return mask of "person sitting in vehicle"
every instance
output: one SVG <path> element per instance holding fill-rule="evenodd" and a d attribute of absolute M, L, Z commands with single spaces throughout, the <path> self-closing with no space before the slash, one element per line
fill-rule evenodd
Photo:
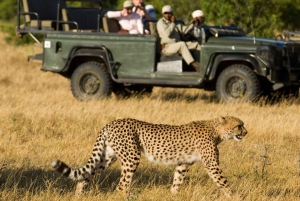
<path fill-rule="evenodd" d="M 133 11 L 134 12 L 138 13 L 142 19 L 154 19 L 156 18 L 155 11 L 153 5 L 146 5 L 143 0 L 132 0 L 133 4 L 134 4 Z"/>
<path fill-rule="evenodd" d="M 150 24 L 152 24 L 151 20 L 155 20 L 156 18 L 155 10 L 153 5 L 146 5 L 143 0 L 132 0 L 133 4 L 134 4 L 133 11 L 134 12 L 138 13 L 140 16 L 144 25 L 145 32 L 146 34 L 150 34 L 149 28 L 150 30 Z"/>
<path fill-rule="evenodd" d="M 118 20 L 120 25 L 122 29 L 118 32 L 120 33 L 139 34 L 143 34 L 143 25 L 140 17 L 139 14 L 136 13 L 132 11 L 134 5 L 133 4 L 131 0 L 128 0 L 123 3 L 123 10 L 119 11 L 109 11 L 106 13 L 106 17 L 110 18 L 114 18 Z"/>
<path fill-rule="evenodd" d="M 157 21 L 157 28 L 158 34 L 160 38 L 162 47 L 162 51 L 166 56 L 170 56 L 175 54 L 177 53 L 181 54 L 183 58 L 186 62 L 189 66 L 190 64 L 198 73 L 200 70 L 200 66 L 199 62 L 194 59 L 190 51 L 188 51 L 192 49 L 201 51 L 200 43 L 193 41 L 189 41 L 185 42 L 181 40 L 181 35 L 183 35 L 187 33 L 191 29 L 187 29 L 186 26 L 181 25 L 183 24 L 176 24 L 176 19 L 173 13 L 172 7 L 169 5 L 165 5 L 162 9 L 162 11 L 163 17 Z"/>
<path fill-rule="evenodd" d="M 200 10 L 195 10 L 192 14 L 193 19 L 192 19 L 187 28 L 189 31 L 188 35 L 187 33 L 186 36 L 186 40 L 190 41 L 194 41 L 197 40 L 199 41 L 201 45 L 201 40 L 202 36 L 201 33 L 201 29 L 204 24 L 205 20 L 205 16 L 203 12 Z"/>

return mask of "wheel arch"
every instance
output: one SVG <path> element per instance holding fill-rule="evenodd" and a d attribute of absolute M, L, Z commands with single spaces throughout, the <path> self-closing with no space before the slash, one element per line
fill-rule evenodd
<path fill-rule="evenodd" d="M 109 73 L 112 72 L 108 69 L 112 66 L 110 66 L 110 61 L 108 52 L 105 47 L 99 46 L 101 47 L 73 47 L 73 48 L 70 53 L 68 59 L 66 59 L 65 67 L 61 73 L 64 76 L 70 78 L 76 68 L 83 63 L 91 61 L 97 62 L 105 65 L 106 68 Z"/>
<path fill-rule="evenodd" d="M 258 61 L 252 56 L 250 55 L 252 54 L 238 53 L 234 54 L 222 53 L 223 54 L 218 54 L 214 55 L 214 57 L 213 61 L 215 61 L 212 67 L 211 71 L 209 75 L 208 80 L 216 80 L 222 71 L 228 67 L 234 64 L 242 64 L 247 66 L 258 74 L 262 74 Z"/>

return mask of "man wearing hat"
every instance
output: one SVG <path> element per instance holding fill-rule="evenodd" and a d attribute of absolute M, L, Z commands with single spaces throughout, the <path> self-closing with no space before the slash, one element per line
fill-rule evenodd
<path fill-rule="evenodd" d="M 195 10 L 192 14 L 193 20 L 192 18 L 192 23 L 194 26 L 192 30 L 191 31 L 192 35 L 196 38 L 201 38 L 201 27 L 204 23 L 205 21 L 205 17 L 204 13 L 200 10 Z"/>
<path fill-rule="evenodd" d="M 193 42 L 189 41 L 187 42 L 181 41 L 181 34 L 184 35 L 190 31 L 190 29 L 180 24 L 175 24 L 176 20 L 175 16 L 173 15 L 173 11 L 170 5 L 166 5 L 162 8 L 162 12 L 163 16 L 157 23 L 157 28 L 158 34 L 160 38 L 162 47 L 162 51 L 166 56 L 170 56 L 177 53 L 181 54 L 183 58 L 188 65 L 191 65 L 198 73 L 200 70 L 200 66 L 199 62 L 194 59 L 189 50 L 192 49 L 196 50 L 200 50 L 201 48 L 199 43 L 197 42 Z"/>
<path fill-rule="evenodd" d="M 120 25 L 122 29 L 122 33 L 126 32 L 130 34 L 143 34 L 143 25 L 140 17 L 137 13 L 132 11 L 134 5 L 132 1 L 130 0 L 126 0 L 123 4 L 123 10 L 119 11 L 108 11 L 105 15 L 109 18 L 114 18 L 118 20 Z"/>

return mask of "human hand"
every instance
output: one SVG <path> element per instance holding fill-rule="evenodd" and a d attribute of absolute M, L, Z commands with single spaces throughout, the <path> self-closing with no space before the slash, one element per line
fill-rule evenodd
<path fill-rule="evenodd" d="M 146 3 L 142 2 L 140 4 L 136 6 L 138 9 L 145 11 L 145 4 Z"/>
<path fill-rule="evenodd" d="M 173 14 L 171 17 L 171 22 L 173 22 L 173 24 L 176 20 L 176 18 Z"/>
<path fill-rule="evenodd" d="M 145 8 L 139 5 L 135 7 L 137 7 L 137 9 L 143 10 L 141 11 L 145 11 Z"/>
<path fill-rule="evenodd" d="M 121 16 L 123 16 L 127 15 L 127 11 L 128 10 L 125 9 L 121 10 L 120 14 L 121 12 Z"/>
<path fill-rule="evenodd" d="M 194 26 L 198 26 L 199 24 L 199 20 L 197 18 L 193 18 L 192 22 Z"/>

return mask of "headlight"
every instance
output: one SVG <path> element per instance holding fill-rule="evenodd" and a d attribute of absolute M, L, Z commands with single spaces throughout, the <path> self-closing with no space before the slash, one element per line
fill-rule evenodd
<path fill-rule="evenodd" d="M 270 68 L 274 66 L 274 47 L 270 46 L 259 46 L 258 48 L 257 46 L 256 54 L 257 58 L 262 61 L 265 65 Z"/>

